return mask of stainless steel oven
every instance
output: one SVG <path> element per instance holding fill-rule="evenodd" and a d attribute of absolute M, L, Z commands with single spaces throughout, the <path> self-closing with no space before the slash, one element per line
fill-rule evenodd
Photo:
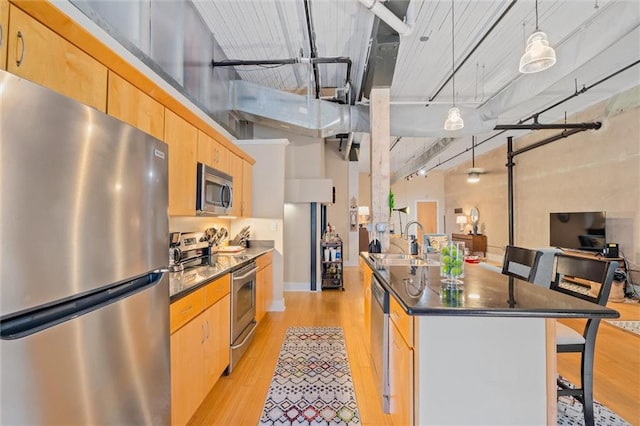
<path fill-rule="evenodd" d="M 389 346 L 389 294 L 382 286 L 377 279 L 375 275 L 372 276 L 371 292 L 372 296 L 370 317 L 371 331 L 370 341 L 372 362 L 374 367 L 378 389 L 382 396 L 382 405 L 384 413 L 390 413 L 389 364 L 389 354 L 388 350 Z"/>
<path fill-rule="evenodd" d="M 197 163 L 197 195 L 196 210 L 198 215 L 222 215 L 231 213 L 231 209 L 233 205 L 233 177 L 207 166 L 201 163 Z"/>
<path fill-rule="evenodd" d="M 258 268 L 256 262 L 252 262 L 247 265 L 231 273 L 231 323 L 230 364 L 227 370 L 227 374 L 231 373 L 234 367 L 238 362 L 252 341 L 254 331 L 257 324 L 255 319 L 256 309 L 256 272 Z"/>

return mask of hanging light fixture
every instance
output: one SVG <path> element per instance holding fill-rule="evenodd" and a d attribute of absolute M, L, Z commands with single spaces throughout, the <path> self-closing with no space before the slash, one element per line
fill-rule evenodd
<path fill-rule="evenodd" d="M 556 55 L 554 49 L 550 47 L 546 33 L 539 30 L 538 25 L 538 0 L 535 1 L 536 25 L 535 32 L 529 36 L 525 52 L 520 59 L 519 71 L 524 74 L 540 72 L 553 66 L 556 62 Z"/>
<path fill-rule="evenodd" d="M 455 38 L 454 25 L 455 21 L 454 16 L 454 0 L 452 0 L 452 9 L 451 13 L 452 19 L 452 80 L 453 102 L 452 106 L 448 112 L 448 116 L 444 124 L 444 129 L 448 131 L 453 131 L 458 130 L 464 127 L 464 123 L 459 109 L 455 105 L 455 48 L 454 50 L 455 42 Z"/>
<path fill-rule="evenodd" d="M 472 167 L 467 176 L 467 182 L 470 183 L 476 183 L 480 181 L 480 172 L 475 167 L 475 136 L 472 136 Z"/>

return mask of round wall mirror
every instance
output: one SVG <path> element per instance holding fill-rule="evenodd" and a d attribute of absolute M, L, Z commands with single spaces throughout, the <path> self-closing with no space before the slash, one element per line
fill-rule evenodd
<path fill-rule="evenodd" d="M 472 223 L 477 223 L 479 219 L 479 214 L 478 209 L 474 207 L 474 208 L 471 209 L 470 214 L 470 218 Z"/>

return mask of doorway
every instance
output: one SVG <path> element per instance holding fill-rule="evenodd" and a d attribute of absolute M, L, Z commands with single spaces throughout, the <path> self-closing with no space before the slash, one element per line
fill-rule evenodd
<path fill-rule="evenodd" d="M 416 201 L 416 217 L 417 221 L 421 223 L 424 227 L 425 233 L 430 234 L 438 233 L 438 205 L 437 201 Z"/>

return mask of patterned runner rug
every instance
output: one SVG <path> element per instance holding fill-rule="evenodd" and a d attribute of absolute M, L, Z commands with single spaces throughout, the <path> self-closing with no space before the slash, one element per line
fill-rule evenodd
<path fill-rule="evenodd" d="M 584 425 L 583 408 L 582 403 L 570 396 L 561 396 L 558 400 L 558 418 L 557 425 L 563 425 L 580 426 Z M 598 426 L 631 426 L 627 422 L 608 408 L 597 401 L 594 401 L 594 423 Z M 573 388 L 575 386 L 562 377 L 559 377 L 561 381 Z"/>
<path fill-rule="evenodd" d="M 640 321 L 623 321 L 609 320 L 605 320 L 609 323 L 624 330 L 628 331 L 636 335 L 640 335 Z"/>
<path fill-rule="evenodd" d="M 268 425 L 360 425 L 360 420 L 350 370 L 342 328 L 338 327 L 289 327 L 285 336 L 259 424 Z"/>

